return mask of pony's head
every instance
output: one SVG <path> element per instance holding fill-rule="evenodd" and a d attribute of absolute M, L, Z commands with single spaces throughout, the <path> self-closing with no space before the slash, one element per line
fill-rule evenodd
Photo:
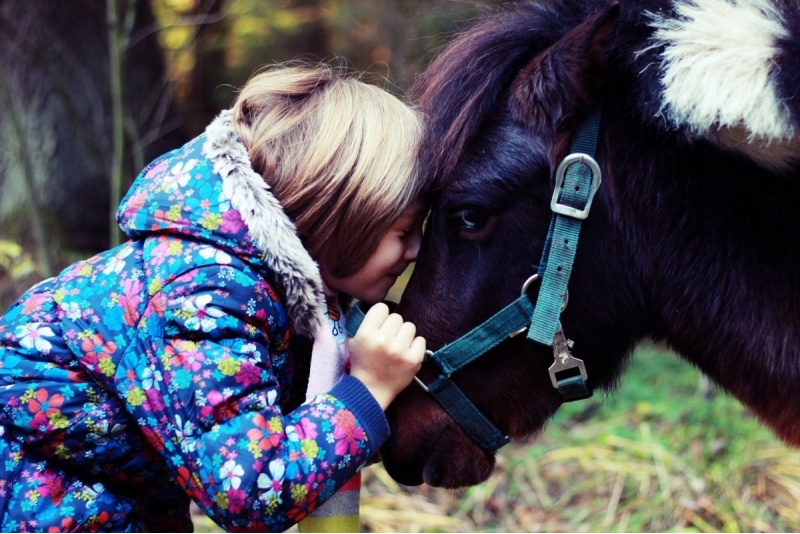
<path fill-rule="evenodd" d="M 515 11 L 492 18 L 454 41 L 418 80 L 419 104 L 430 120 L 420 159 L 439 184 L 439 193 L 430 219 L 418 265 L 401 303 L 400 313 L 414 322 L 432 349 L 458 338 L 518 297 L 524 282 L 536 272 L 548 230 L 554 171 L 567 152 L 574 132 L 591 107 L 599 103 L 609 75 L 608 45 L 617 21 L 617 8 L 613 5 L 581 22 L 574 20 L 569 29 L 552 22 L 560 15 L 577 16 L 574 11 L 558 13 L 536 4 L 526 14 Z M 625 259 L 613 234 L 611 215 L 600 194 L 582 236 L 568 307 L 563 316 L 564 330 L 575 342 L 576 354 L 591 347 L 588 372 L 593 385 L 610 381 L 622 362 L 608 360 L 607 353 L 625 354 L 629 347 L 614 340 L 633 338 L 636 321 L 619 321 L 619 310 L 631 307 L 617 287 Z M 388 411 L 393 433 L 382 455 L 387 469 L 399 482 L 452 487 L 476 483 L 486 478 L 494 465 L 493 451 L 482 451 L 425 390 L 412 384 Z M 517 337 L 505 342 L 451 377 L 473 402 L 506 436 L 522 437 L 537 432 L 563 402 L 547 371 L 553 360 L 552 348 Z M 427 363 L 420 374 L 423 381 L 433 380 L 440 371 L 434 363 Z M 591 333 L 582 326 L 588 320 L 593 326 Z"/>
<path fill-rule="evenodd" d="M 794 250 L 754 256 L 752 251 L 780 246 L 797 225 L 792 205 L 781 203 L 778 189 L 754 198 L 751 186 L 755 178 L 797 191 L 796 171 L 797 137 L 792 135 L 800 113 L 795 77 L 800 75 L 789 51 L 795 46 L 773 11 L 756 2 L 736 7 L 726 0 L 623 0 L 622 8 L 605 0 L 554 0 L 526 3 L 497 12 L 454 39 L 419 78 L 414 92 L 429 121 L 419 157 L 424 169 L 439 185 L 416 268 L 398 309 L 435 350 L 459 338 L 519 297 L 523 284 L 538 270 L 548 234 L 556 170 L 589 112 L 599 107 L 603 113 L 595 157 L 602 172 L 602 185 L 582 226 L 569 282 L 568 304 L 559 317 L 566 337 L 574 341 L 573 354 L 585 362 L 589 385 L 595 389 L 612 388 L 634 346 L 645 337 L 665 341 L 755 410 L 783 436 L 796 436 L 795 414 L 770 404 L 749 381 L 757 374 L 768 389 L 777 365 L 758 367 L 759 340 L 740 333 L 771 329 L 777 357 L 789 357 L 792 298 L 786 291 L 797 278 Z M 475 484 L 487 478 L 494 464 L 493 450 L 478 445 L 430 393 L 413 382 L 387 410 L 392 434 L 381 455 L 388 472 L 401 483 L 455 487 Z M 517 335 L 451 374 L 450 379 L 503 434 L 517 438 L 537 434 L 564 401 L 547 371 L 554 361 L 553 348 Z M 732 142 L 730 134 L 740 128 L 778 149 L 784 140 L 790 149 L 769 154 L 750 142 Z M 747 310 L 751 302 L 768 302 L 767 294 L 781 300 L 783 308 L 762 306 L 763 320 Z M 428 361 L 418 376 L 429 385 L 441 374 L 438 364 Z M 716 62 L 693 67 L 710 52 L 692 46 L 712 39 L 725 41 L 710 48 Z M 728 32 L 717 31 L 719 10 L 737 19 Z M 716 357 L 720 352 L 740 359 L 735 369 Z M 731 31 L 740 55 L 726 53 Z M 746 278 L 750 272 L 772 273 L 772 277 Z M 764 125 L 785 124 L 771 133 Z M 529 297 L 536 302 L 538 287 L 533 286 Z M 722 90 L 732 98 L 713 98 Z M 725 331 L 709 338 L 708 331 Z"/>

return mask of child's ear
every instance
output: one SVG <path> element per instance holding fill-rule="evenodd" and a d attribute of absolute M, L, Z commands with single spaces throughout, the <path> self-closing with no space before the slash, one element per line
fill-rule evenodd
<path fill-rule="evenodd" d="M 562 121 L 573 116 L 581 115 L 598 99 L 606 81 L 609 61 L 608 43 L 613 35 L 619 14 L 619 4 L 614 4 L 602 12 L 579 24 L 549 48 L 532 59 L 520 72 L 511 87 L 510 106 L 515 118 L 529 125 L 538 133 L 551 134 Z"/>

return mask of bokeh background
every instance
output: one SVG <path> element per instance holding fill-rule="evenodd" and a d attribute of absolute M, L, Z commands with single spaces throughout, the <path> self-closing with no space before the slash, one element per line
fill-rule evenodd
<path fill-rule="evenodd" d="M 500 0 L 0 0 L 0 309 L 5 309 L 24 289 L 73 262 L 116 243 L 121 237 L 112 219 L 115 206 L 139 170 L 153 158 L 195 136 L 221 110 L 230 106 L 236 91 L 259 66 L 300 58 L 325 60 L 367 72 L 386 89 L 401 96 L 438 48 L 466 23 L 500 5 Z M 800 531 L 800 453 L 783 445 L 743 407 L 662 346 L 640 346 L 615 392 L 563 407 L 543 433 L 500 450 L 497 469 L 484 484 L 458 491 L 402 486 L 391 480 L 379 464 L 366 469 L 362 494 L 362 530 L 380 532 L 773 532 Z M 201 514 L 196 515 L 196 530 L 210 532 L 220 530 Z M 391 297 L 398 300 L 406 280 L 401 280 Z M 591 348 L 582 348 L 577 357 L 591 358 Z"/>

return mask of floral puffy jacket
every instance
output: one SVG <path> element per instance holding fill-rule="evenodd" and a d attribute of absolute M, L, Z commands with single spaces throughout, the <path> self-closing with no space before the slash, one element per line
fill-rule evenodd
<path fill-rule="evenodd" d="M 119 208 L 118 221 L 131 240 L 121 246 L 71 266 L 28 291 L 0 319 L 0 529 L 4 531 L 191 531 L 190 498 L 225 530 L 283 531 L 307 514 L 355 474 L 386 439 L 389 427 L 379 406 L 360 381 L 347 376 L 330 392 L 301 405 L 307 379 L 309 339 L 320 322 L 323 298 L 318 269 L 300 243 L 293 226 L 260 177 L 252 171 L 245 149 L 232 130 L 229 110 L 224 112 L 196 139 L 150 164 L 141 174 Z"/>

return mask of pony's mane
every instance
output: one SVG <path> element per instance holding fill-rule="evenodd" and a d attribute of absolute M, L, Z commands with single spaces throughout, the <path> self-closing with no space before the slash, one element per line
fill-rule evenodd
<path fill-rule="evenodd" d="M 523 3 L 500 8 L 479 19 L 455 37 L 438 55 L 431 64 L 417 79 L 411 89 L 411 95 L 426 115 L 428 122 L 420 158 L 426 174 L 440 181 L 450 175 L 464 149 L 477 133 L 500 96 L 508 87 L 518 70 L 535 54 L 545 49 L 582 20 L 607 4 L 596 0 L 561 0 L 547 3 Z"/>
<path fill-rule="evenodd" d="M 410 92 L 429 121 L 419 155 L 422 171 L 442 185 L 484 123 L 496 111 L 516 73 L 530 60 L 587 18 L 618 1 L 622 6 L 614 48 L 616 89 L 627 92 L 631 112 L 643 123 L 662 130 L 682 133 L 689 141 L 702 139 L 726 150 L 742 153 L 763 166 L 775 169 L 792 168 L 800 153 L 800 106 L 797 85 L 800 73 L 794 60 L 800 41 L 794 28 L 800 18 L 793 0 L 556 0 L 514 3 L 490 12 L 457 35 L 416 81 Z"/>

